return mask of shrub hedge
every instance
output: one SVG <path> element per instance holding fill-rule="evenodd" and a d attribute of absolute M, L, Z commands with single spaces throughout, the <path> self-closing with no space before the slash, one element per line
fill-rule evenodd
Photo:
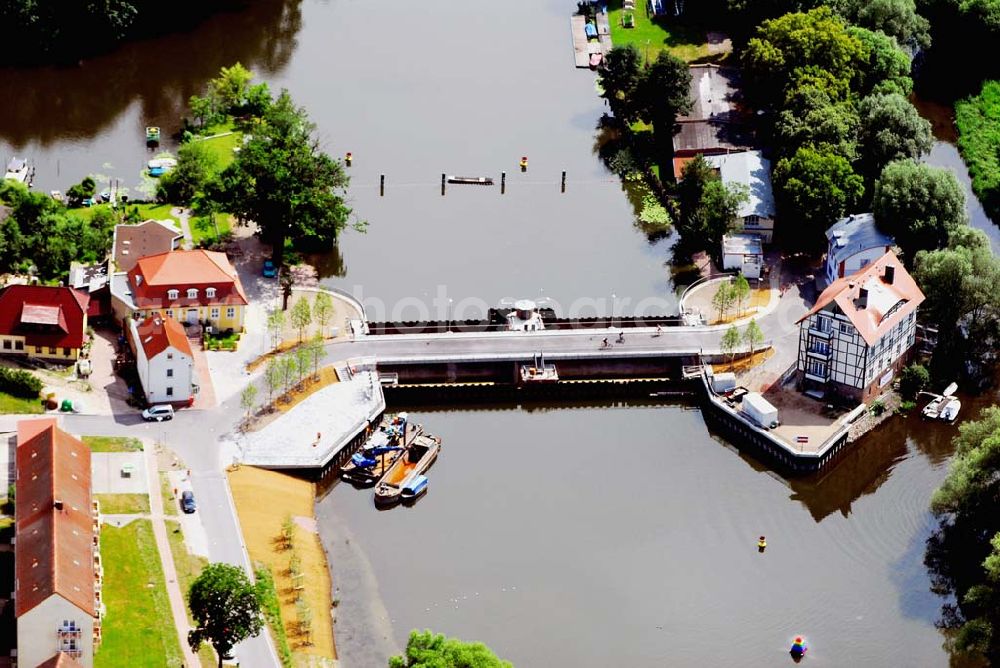
<path fill-rule="evenodd" d="M 23 370 L 0 367 L 0 391 L 7 393 L 14 396 L 29 399 L 37 398 L 42 389 L 43 383 L 39 378 L 27 371 Z"/>

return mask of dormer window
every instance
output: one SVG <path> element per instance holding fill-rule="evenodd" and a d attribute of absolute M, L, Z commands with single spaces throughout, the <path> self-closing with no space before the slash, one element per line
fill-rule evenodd
<path fill-rule="evenodd" d="M 187 298 L 190 299 L 196 299 L 198 296 L 198 289 L 196 288 L 191 288 L 187 289 Z"/>
<path fill-rule="evenodd" d="M 216 288 L 212 287 L 210 287 L 206 289 L 206 294 L 207 298 L 212 299 L 216 298 Z"/>
<path fill-rule="evenodd" d="M 174 300 L 178 299 L 179 295 L 179 291 L 176 289 L 171 289 L 167 291 L 167 296 L 169 300 Z"/>

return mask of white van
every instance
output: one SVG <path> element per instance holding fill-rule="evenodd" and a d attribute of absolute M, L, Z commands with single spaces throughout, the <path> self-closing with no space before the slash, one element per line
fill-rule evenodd
<path fill-rule="evenodd" d="M 144 420 L 149 421 L 157 421 L 172 420 L 174 416 L 174 410 L 172 405 L 166 404 L 159 405 L 153 405 L 141 412 Z"/>

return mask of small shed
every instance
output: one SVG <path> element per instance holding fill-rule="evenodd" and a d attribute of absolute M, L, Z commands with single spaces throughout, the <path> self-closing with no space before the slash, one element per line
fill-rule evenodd
<path fill-rule="evenodd" d="M 741 409 L 744 414 L 759 425 L 767 428 L 778 422 L 778 410 L 759 393 L 753 392 L 745 395 L 742 401 Z"/>
<path fill-rule="evenodd" d="M 732 390 L 736 387 L 736 377 L 734 372 L 723 372 L 714 374 L 710 377 L 711 379 L 712 390 L 718 394 L 723 394 Z"/>
<path fill-rule="evenodd" d="M 722 250 L 723 270 L 739 270 L 745 277 L 757 279 L 761 277 L 764 262 L 763 257 L 762 243 L 759 236 L 751 234 L 723 235 Z"/>

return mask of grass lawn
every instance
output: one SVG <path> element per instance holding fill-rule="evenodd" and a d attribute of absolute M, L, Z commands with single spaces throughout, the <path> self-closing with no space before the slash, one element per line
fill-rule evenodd
<path fill-rule="evenodd" d="M 0 414 L 40 414 L 44 412 L 44 408 L 41 402 L 40 398 L 30 399 L 25 399 L 13 396 L 0 391 Z"/>
<path fill-rule="evenodd" d="M 182 594 L 186 597 L 192 583 L 208 563 L 208 560 L 203 557 L 191 554 L 184 543 L 182 530 L 179 522 L 167 521 L 166 526 L 171 552 L 178 578 L 178 584 Z M 217 660 L 214 651 L 208 643 L 203 643 L 198 652 L 203 668 L 217 665 Z M 187 610 L 189 622 L 194 623 L 189 610 Z"/>
<path fill-rule="evenodd" d="M 678 24 L 672 17 L 662 16 L 651 19 L 647 14 L 645 3 L 637 3 L 637 8 L 632 12 L 635 20 L 635 28 L 622 28 L 622 0 L 609 0 L 607 5 L 613 46 L 634 45 L 642 56 L 650 62 L 654 61 L 661 50 L 668 50 L 676 56 L 688 62 L 707 58 L 709 54 L 706 36 L 703 31 Z"/>
<path fill-rule="evenodd" d="M 143 203 L 141 204 L 132 204 L 130 203 L 126 205 L 130 210 L 133 206 L 138 208 L 139 213 L 143 221 L 150 219 L 159 220 L 170 220 L 179 228 L 179 220 L 169 212 L 175 206 L 171 204 Z M 70 209 L 72 213 L 88 221 L 93 217 L 96 211 L 110 208 L 110 203 L 103 203 L 88 207 L 82 207 Z"/>
<path fill-rule="evenodd" d="M 216 224 L 211 224 L 206 218 L 194 217 L 189 220 L 193 242 L 197 245 L 201 243 L 210 244 L 216 240 L 216 225 L 218 226 L 219 235 L 225 235 L 231 231 L 231 214 L 223 213 L 214 214 Z"/>
<path fill-rule="evenodd" d="M 148 494 L 96 494 L 95 497 L 100 503 L 100 509 L 102 514 L 136 514 L 149 513 L 150 511 Z"/>
<path fill-rule="evenodd" d="M 95 657 L 94 668 L 176 667 L 182 665 L 182 656 L 167 597 L 163 575 L 153 535 L 151 521 L 137 520 L 121 528 L 104 525 L 101 530 L 101 550 L 105 573 L 103 592 L 107 613 L 103 621 L 103 641 Z"/>
<path fill-rule="evenodd" d="M 162 471 L 159 473 L 161 489 L 161 496 L 163 504 L 163 511 L 164 515 L 172 515 L 176 516 L 178 513 L 178 504 L 177 497 L 174 496 L 172 487 L 169 479 L 167 473 Z"/>
<path fill-rule="evenodd" d="M 221 171 L 234 161 L 235 157 L 234 149 L 242 144 L 243 133 L 234 130 L 231 123 L 228 127 L 224 126 L 212 129 L 220 133 L 230 132 L 230 133 L 203 139 L 197 139 L 193 140 L 203 142 L 205 148 L 209 150 L 216 158 L 217 169 Z"/>
<path fill-rule="evenodd" d="M 142 443 L 138 438 L 130 437 L 82 436 L 82 442 L 89 446 L 92 452 L 141 452 L 143 449 Z"/>

